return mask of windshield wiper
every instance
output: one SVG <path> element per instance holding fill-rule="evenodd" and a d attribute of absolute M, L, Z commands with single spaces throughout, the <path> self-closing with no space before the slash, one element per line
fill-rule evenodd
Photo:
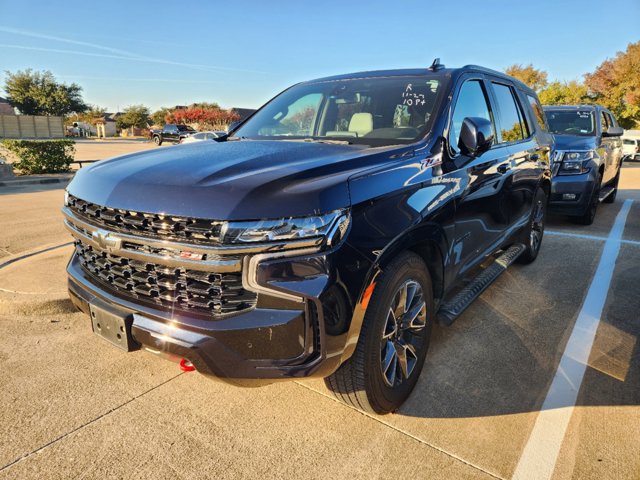
<path fill-rule="evenodd" d="M 335 144 L 349 145 L 353 143 L 352 142 L 345 140 L 339 140 L 323 139 L 305 138 L 303 139 L 297 139 L 294 141 L 300 141 L 312 143 L 316 143 Z"/>

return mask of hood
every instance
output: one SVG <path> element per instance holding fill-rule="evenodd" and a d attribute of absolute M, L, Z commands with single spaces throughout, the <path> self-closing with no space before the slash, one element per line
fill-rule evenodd
<path fill-rule="evenodd" d="M 596 142 L 597 140 L 595 136 L 578 136 L 570 135 L 554 134 L 555 145 L 555 149 L 564 151 L 571 150 L 588 150 L 597 148 Z"/>
<path fill-rule="evenodd" d="M 229 220 L 245 220 L 291 216 L 303 216 L 348 207 L 350 202 L 347 180 L 354 173 L 388 160 L 388 150 L 396 151 L 399 147 L 371 148 L 360 145 L 344 145 L 283 141 L 254 141 L 244 140 L 228 142 L 198 142 L 132 154 L 98 162 L 79 171 L 68 187 L 70 194 L 90 202 L 111 207 L 151 213 L 161 213 L 210 219 Z"/>

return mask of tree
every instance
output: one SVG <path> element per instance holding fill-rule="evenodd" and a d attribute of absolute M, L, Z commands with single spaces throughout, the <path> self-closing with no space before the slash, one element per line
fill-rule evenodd
<path fill-rule="evenodd" d="M 169 114 L 170 115 L 174 110 L 166 107 L 161 107 L 160 109 L 154 112 L 150 115 L 150 119 L 153 125 L 162 126 L 167 123 L 166 118 Z"/>
<path fill-rule="evenodd" d="M 565 82 L 553 81 L 545 88 L 538 93 L 539 98 L 542 104 L 546 105 L 569 104 L 591 103 L 593 100 L 589 95 L 587 87 L 583 84 L 576 81 Z"/>
<path fill-rule="evenodd" d="M 143 105 L 132 105 L 125 108 L 122 114 L 116 120 L 116 124 L 117 128 L 122 129 L 133 127 L 142 128 L 146 128 L 149 123 L 149 117 L 150 113 L 148 108 Z"/>
<path fill-rule="evenodd" d="M 236 113 L 218 108 L 209 109 L 189 107 L 190 108 L 176 110 L 171 113 L 165 119 L 169 123 L 197 125 L 198 129 L 205 129 L 220 130 L 224 129 L 232 122 L 240 119 L 240 116 Z"/>
<path fill-rule="evenodd" d="M 78 120 L 82 122 L 94 125 L 99 121 L 103 120 L 106 113 L 106 109 L 94 105 L 89 107 L 87 111 L 79 115 L 78 116 Z"/>
<path fill-rule="evenodd" d="M 532 64 L 524 66 L 520 64 L 515 64 L 505 68 L 505 73 L 518 79 L 530 87 L 537 92 L 547 86 L 547 74 L 545 71 L 534 68 Z"/>
<path fill-rule="evenodd" d="M 30 69 L 13 73 L 6 71 L 7 77 L 5 81 L 4 89 L 7 94 L 7 99 L 11 105 L 15 107 L 24 115 L 51 115 L 62 116 L 72 113 L 80 113 L 86 111 L 88 107 L 84 102 L 81 95 L 82 89 L 79 85 L 73 83 L 69 85 L 62 83 L 58 83 L 50 71 L 35 72 Z"/>
<path fill-rule="evenodd" d="M 610 109 L 615 115 L 620 125 L 626 128 L 632 128 L 640 124 L 640 41 L 628 45 L 626 52 L 618 52 L 614 58 L 605 60 L 593 73 L 585 75 L 585 83 L 597 102 Z"/>

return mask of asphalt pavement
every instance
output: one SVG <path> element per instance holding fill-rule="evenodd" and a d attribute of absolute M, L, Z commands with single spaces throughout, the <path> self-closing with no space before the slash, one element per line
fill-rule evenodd
<path fill-rule="evenodd" d="M 635 164 L 624 167 L 617 202 L 600 206 L 594 226 L 577 226 L 561 216 L 550 217 L 538 261 L 528 266 L 512 265 L 451 327 L 436 326 L 425 368 L 413 394 L 398 413 L 382 417 L 363 414 L 332 399 L 321 381 L 295 381 L 254 389 L 242 389 L 179 370 L 178 366 L 147 352 L 123 353 L 92 334 L 89 318 L 75 310 L 67 298 L 65 267 L 72 250 L 59 211 L 64 194 L 60 184 L 0 188 L 0 431 L 0 479 L 81 478 L 425 478 L 640 479 L 640 294 L 640 168 Z"/>

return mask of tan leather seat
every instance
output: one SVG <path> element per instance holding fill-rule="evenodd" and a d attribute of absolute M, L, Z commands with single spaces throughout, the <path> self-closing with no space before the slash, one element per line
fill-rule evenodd
<path fill-rule="evenodd" d="M 349 125 L 349 132 L 356 132 L 358 137 L 362 137 L 373 130 L 373 117 L 371 113 L 355 113 L 351 118 Z"/>

